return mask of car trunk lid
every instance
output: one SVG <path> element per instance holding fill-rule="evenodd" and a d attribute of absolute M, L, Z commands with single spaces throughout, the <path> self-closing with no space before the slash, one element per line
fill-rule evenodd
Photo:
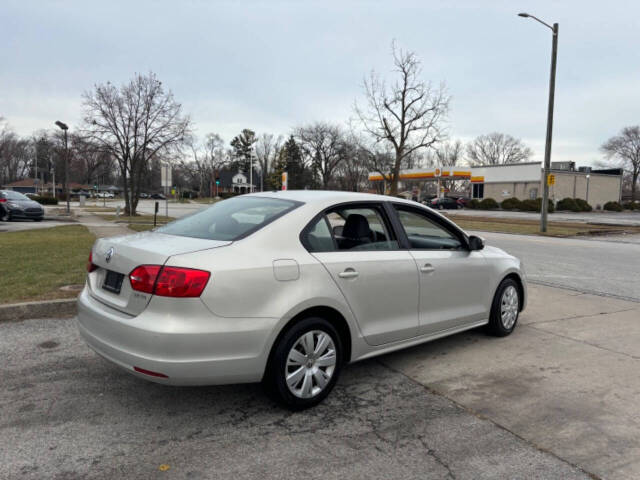
<path fill-rule="evenodd" d="M 145 232 L 140 234 L 98 239 L 92 250 L 92 263 L 98 267 L 88 277 L 91 295 L 96 299 L 109 306 L 130 315 L 137 315 L 145 309 L 152 296 L 132 289 L 128 276 L 130 272 L 140 265 L 163 265 L 171 256 L 230 245 L 231 241 L 219 241 L 171 235 L 154 232 Z"/>

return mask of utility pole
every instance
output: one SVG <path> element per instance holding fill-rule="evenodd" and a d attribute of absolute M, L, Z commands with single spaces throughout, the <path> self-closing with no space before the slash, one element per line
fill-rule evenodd
<path fill-rule="evenodd" d="M 68 186 L 68 141 L 67 136 L 68 126 L 64 123 L 60 121 L 56 121 L 55 123 L 58 127 L 62 129 L 64 133 L 65 163 L 65 169 L 64 190 L 66 198 L 66 212 L 68 216 L 70 213 L 70 204 Z"/>
<path fill-rule="evenodd" d="M 541 215 L 540 232 L 546 232 L 548 223 L 547 220 L 548 214 L 549 192 L 549 179 L 552 141 L 553 121 L 556 71 L 559 24 L 555 23 L 551 26 L 534 16 L 526 13 L 519 13 L 518 15 L 525 18 L 531 18 L 537 21 L 552 30 L 552 49 L 550 79 L 546 136 L 544 166 L 543 187 L 543 195 L 541 209 Z"/>

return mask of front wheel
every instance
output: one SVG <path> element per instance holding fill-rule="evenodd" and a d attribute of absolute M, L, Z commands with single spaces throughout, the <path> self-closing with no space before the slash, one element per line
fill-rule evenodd
<path fill-rule="evenodd" d="M 321 402 L 332 390 L 338 378 L 343 360 L 343 351 L 339 335 L 333 326 L 323 318 L 311 317 L 298 322 L 282 335 L 275 347 L 264 378 L 263 383 L 267 392 L 277 400 L 293 410 L 300 410 L 314 406 Z"/>
<path fill-rule="evenodd" d="M 493 299 L 488 328 L 489 332 L 493 335 L 501 337 L 506 336 L 512 333 L 516 326 L 520 310 L 521 298 L 520 300 L 519 288 L 515 280 L 511 278 L 506 278 L 500 283 Z"/>
<path fill-rule="evenodd" d="M 6 209 L 0 208 L 0 221 L 6 222 L 10 221 L 10 215 Z"/>

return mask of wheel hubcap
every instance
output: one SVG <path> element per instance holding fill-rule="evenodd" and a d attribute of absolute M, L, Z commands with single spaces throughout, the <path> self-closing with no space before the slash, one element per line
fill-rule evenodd
<path fill-rule="evenodd" d="M 515 287 L 511 285 L 507 287 L 503 293 L 501 301 L 501 320 L 504 328 L 508 330 L 512 328 L 516 321 L 518 314 L 519 302 L 518 293 Z"/>
<path fill-rule="evenodd" d="M 328 333 L 318 330 L 313 330 L 304 334 L 295 342 L 288 355 L 285 370 L 285 381 L 291 393 L 300 398 L 311 398 L 322 392 L 333 376 L 336 363 L 336 354 L 335 345 L 331 337 Z"/>

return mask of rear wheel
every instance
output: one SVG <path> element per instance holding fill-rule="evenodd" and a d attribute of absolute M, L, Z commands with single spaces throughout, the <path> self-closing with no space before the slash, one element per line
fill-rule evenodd
<path fill-rule="evenodd" d="M 343 351 L 339 335 L 333 326 L 323 318 L 310 317 L 295 324 L 280 338 L 276 344 L 263 381 L 263 385 L 271 396 L 291 409 L 298 410 L 308 408 L 318 404 L 329 394 L 338 379 L 343 359 Z"/>
<path fill-rule="evenodd" d="M 521 301 L 518 286 L 514 279 L 508 278 L 502 281 L 497 290 L 493 300 L 488 328 L 490 334 L 501 337 L 511 334 L 517 323 Z"/>
<path fill-rule="evenodd" d="M 10 221 L 11 218 L 9 212 L 3 208 L 1 206 L 0 208 L 0 221 L 6 222 Z"/>

